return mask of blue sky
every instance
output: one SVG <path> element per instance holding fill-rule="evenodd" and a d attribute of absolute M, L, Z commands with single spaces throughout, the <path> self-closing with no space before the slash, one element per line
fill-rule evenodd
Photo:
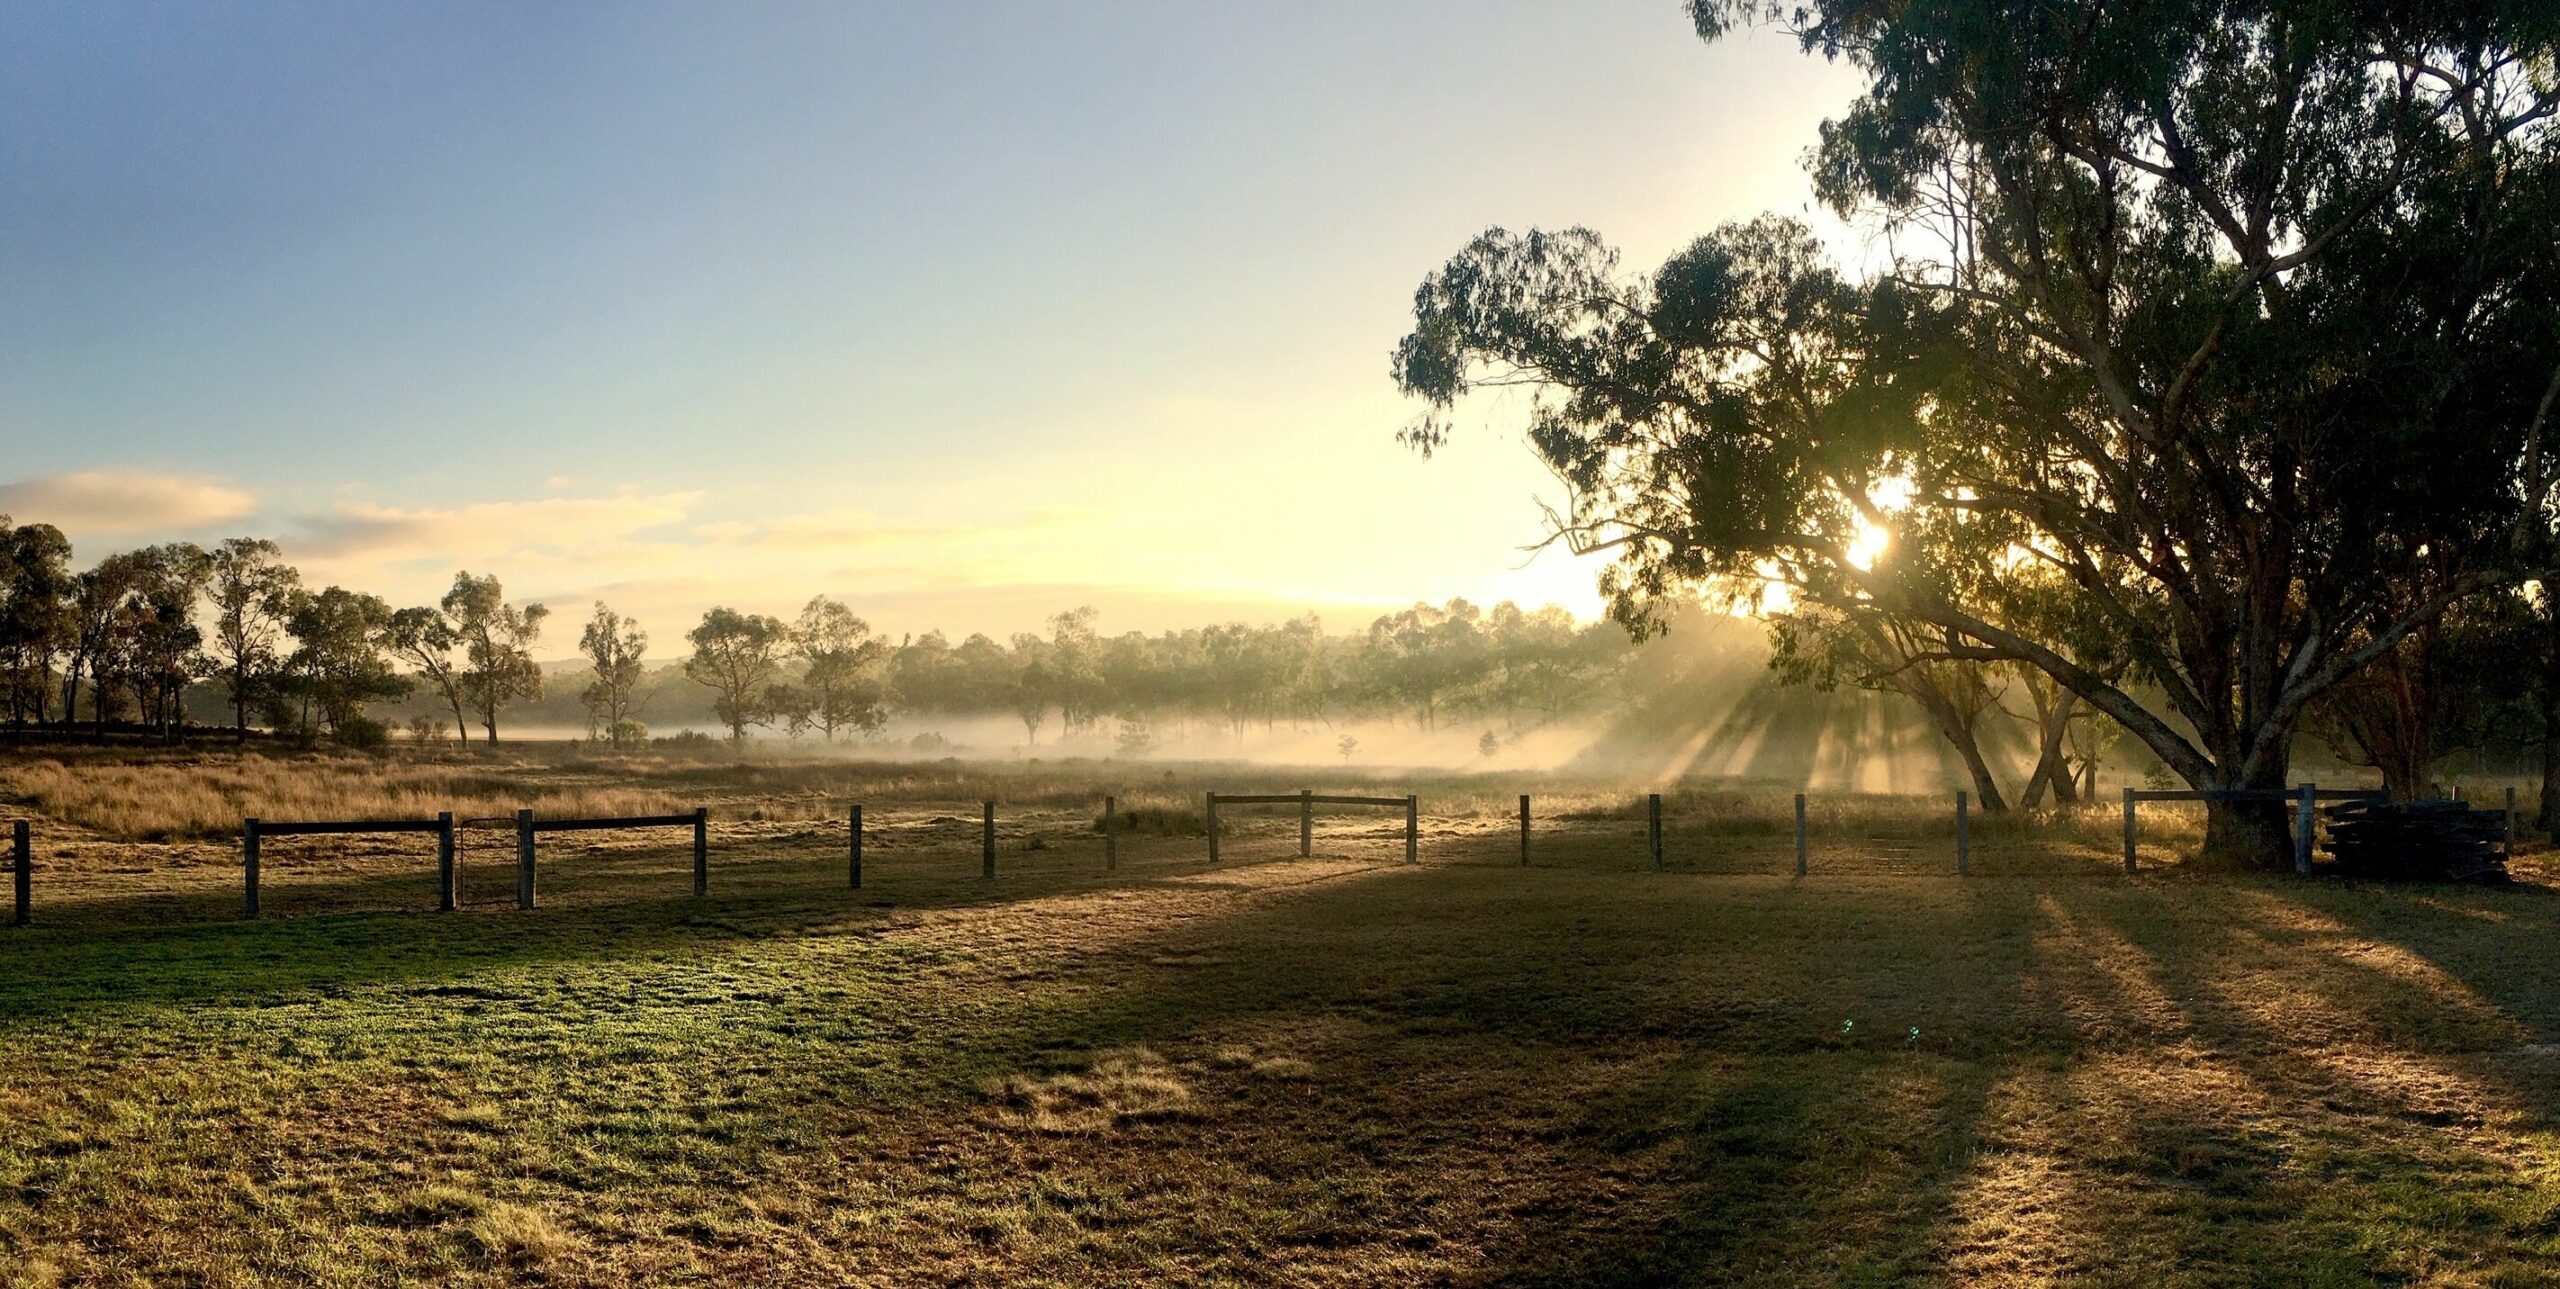
<path fill-rule="evenodd" d="M 1409 414 L 1385 374 L 1417 280 L 1484 226 L 1590 224 L 1645 265 L 1721 220 L 1807 206 L 1798 157 L 1855 82 L 1771 33 L 1703 46 L 1673 0 L 1538 4 L 17 5 L 0 21 L 0 508 L 65 525 L 86 555 L 165 536 L 276 535 L 313 576 L 421 600 L 464 565 L 571 610 L 602 594 L 674 633 L 712 601 L 779 613 L 824 590 L 894 629 L 1012 629 L 1088 601 L 1117 629 L 1319 608 L 1341 629 L 1378 604 L 1457 595 L 1590 605 L 1590 570 L 1555 555 L 1518 568 L 1548 482 L 1498 417 L 1429 464 L 1392 442 Z"/>

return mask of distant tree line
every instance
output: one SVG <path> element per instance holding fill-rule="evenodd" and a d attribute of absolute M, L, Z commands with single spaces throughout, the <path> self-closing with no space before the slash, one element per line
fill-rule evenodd
<path fill-rule="evenodd" d="M 1560 609 L 1524 610 L 1507 602 L 1487 611 L 1461 599 L 1380 616 L 1363 633 L 1328 634 L 1312 614 L 1274 625 L 1221 624 L 1157 633 L 1102 634 L 1091 606 L 1055 614 L 1043 633 L 972 634 L 955 643 L 939 630 L 889 641 L 837 600 L 812 599 L 795 622 L 714 607 L 689 634 L 684 673 L 713 693 L 713 711 L 735 738 L 756 727 L 833 737 L 876 733 L 894 712 L 1011 716 L 1031 746 L 1047 735 L 1089 735 L 1107 718 L 1122 749 L 1142 754 L 1164 724 L 1204 722 L 1239 734 L 1255 725 L 1388 716 L 1429 730 L 1450 719 L 1494 720 L 1513 732 L 1588 712 L 1608 695 L 1603 680 L 1623 663 L 1632 643 L 1614 627 L 1580 624 Z"/>
<path fill-rule="evenodd" d="M 716 606 L 686 633 L 682 674 L 708 691 L 712 712 L 736 739 L 757 728 L 830 739 L 877 734 L 895 711 L 1011 715 L 1032 745 L 1050 731 L 1084 734 L 1109 717 L 1124 748 L 1145 751 L 1158 723 L 1203 720 L 1240 732 L 1257 723 L 1394 716 L 1428 729 L 1459 718 L 1497 720 L 1514 731 L 1589 711 L 1631 646 L 1616 628 L 1579 624 L 1563 611 L 1451 601 L 1380 616 L 1364 632 L 1329 636 L 1313 615 L 1274 625 L 1222 624 L 1157 634 L 1101 635 L 1092 607 L 1055 614 L 1047 632 L 949 639 L 936 630 L 890 642 L 842 601 L 818 595 L 791 621 Z M 460 571 L 438 602 L 404 607 L 343 586 L 309 587 L 272 540 L 234 537 L 210 548 L 179 542 L 109 555 L 82 571 L 58 528 L 0 520 L 0 677 L 11 727 L 135 727 L 173 738 L 188 724 L 185 696 L 197 684 L 219 690 L 236 735 L 258 728 L 301 739 L 377 746 L 391 733 L 368 709 L 417 694 L 444 715 L 411 719 L 415 737 L 497 740 L 509 712 L 544 697 L 545 675 L 534 654 L 550 615 L 545 604 L 511 602 L 497 576 Z M 626 744 L 648 736 L 640 711 L 651 639 L 641 624 L 599 601 L 577 640 L 590 676 L 580 693 L 592 738 Z"/>
<path fill-rule="evenodd" d="M 1044 633 L 883 636 L 841 600 L 817 595 L 792 621 L 715 606 L 687 632 L 677 671 L 735 740 L 756 729 L 829 741 L 878 736 L 894 714 L 1010 717 L 1026 742 L 1101 734 L 1135 756 L 1198 724 L 1238 736 L 1255 727 L 1386 719 L 1424 730 L 1482 724 L 1479 748 L 1491 756 L 1500 737 L 1573 719 L 1641 712 L 1677 681 L 1637 663 L 1637 640 L 1612 623 L 1579 623 L 1561 609 L 1419 603 L 1348 633 L 1328 633 L 1313 614 L 1266 626 L 1229 623 L 1153 633 L 1102 634 L 1092 607 L 1055 614 Z M 109 555 L 81 571 L 57 528 L 0 519 L 0 689 L 11 728 L 141 729 L 171 739 L 187 727 L 189 693 L 218 693 L 231 730 L 376 747 L 392 732 L 370 709 L 412 696 L 433 708 L 407 721 L 412 738 L 498 741 L 503 723 L 545 697 L 546 673 L 535 657 L 550 610 L 509 600 L 497 576 L 460 571 L 438 602 L 404 607 L 334 585 L 311 590 L 271 540 L 241 537 L 207 548 L 179 542 Z M 2303 726 L 2349 764 L 2372 767 L 2396 792 L 2421 792 L 2445 757 L 2491 747 L 2560 752 L 2560 630 L 2543 587 L 2472 601 L 2417 630 L 2310 710 Z M 1901 696 L 1940 735 L 1989 807 L 2008 800 L 1985 729 L 1995 721 L 2025 731 L 2030 757 L 2019 804 L 2071 804 L 2089 791 L 2100 761 L 2127 750 L 2121 729 L 2037 668 L 1965 658 L 1943 634 L 1902 621 L 1801 606 L 1766 614 L 1776 679 L 1821 690 L 1852 687 Z M 599 601 L 577 639 L 584 683 L 573 692 L 591 739 L 628 746 L 648 739 L 643 709 L 656 694 L 643 625 Z"/>

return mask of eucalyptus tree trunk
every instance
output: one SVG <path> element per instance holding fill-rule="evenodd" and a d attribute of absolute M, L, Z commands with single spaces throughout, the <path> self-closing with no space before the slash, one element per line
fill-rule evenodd
<path fill-rule="evenodd" d="M 1896 686 L 1917 701 L 1965 766 L 1978 807 L 1986 813 L 2005 813 L 2008 803 L 1979 746 L 1975 721 L 1968 718 L 1955 701 L 1922 670 L 1914 669 L 1901 673 Z"/>
<path fill-rule="evenodd" d="M 2547 605 L 2539 698 L 2542 718 L 2542 784 L 2535 826 L 2547 834 L 2560 833 L 2560 601 Z"/>

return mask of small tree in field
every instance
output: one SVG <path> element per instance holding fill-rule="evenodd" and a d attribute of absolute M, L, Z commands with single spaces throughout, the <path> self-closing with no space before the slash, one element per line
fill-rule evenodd
<path fill-rule="evenodd" d="M 631 719 L 633 695 L 642 676 L 647 637 L 634 620 L 626 618 L 599 601 L 581 636 L 581 649 L 593 667 L 595 678 L 581 694 L 590 712 L 590 734 L 620 744 L 628 742 L 639 723 Z"/>
<path fill-rule="evenodd" d="M 795 651 L 808 667 L 799 688 L 804 723 L 817 729 L 831 742 L 839 728 L 871 733 L 886 724 L 885 690 L 878 673 L 890 650 L 885 642 L 873 636 L 870 625 L 842 603 L 823 595 L 813 598 L 802 610 L 793 636 Z"/>
<path fill-rule="evenodd" d="M 400 609 L 391 616 L 386 633 L 387 644 L 394 656 L 414 669 L 421 680 L 434 689 L 452 713 L 458 738 L 467 743 L 469 727 L 465 711 L 461 669 L 454 656 L 461 639 L 442 609 L 429 605 Z"/>
<path fill-rule="evenodd" d="M 294 606 L 294 592 L 300 587 L 298 571 L 281 562 L 281 550 L 273 540 L 232 537 L 209 553 L 209 594 L 216 610 L 214 660 L 226 681 L 233 706 L 237 736 L 246 738 L 249 709 L 259 703 L 261 687 L 272 684 L 283 661 L 284 622 Z"/>
<path fill-rule="evenodd" d="M 1501 745 L 1499 737 L 1489 729 L 1483 733 L 1478 741 L 1477 750 L 1480 756 L 1490 759 L 1500 753 Z"/>
<path fill-rule="evenodd" d="M 332 586 L 317 593 L 297 594 L 286 624 L 299 645 L 288 663 L 332 736 L 343 743 L 367 747 L 380 745 L 387 731 L 364 713 L 369 702 L 401 698 L 411 690 L 412 679 L 398 674 L 386 653 L 387 629 L 393 611 L 381 598 Z"/>
<path fill-rule="evenodd" d="M 1345 734 L 1338 740 L 1337 749 L 1346 764 L 1352 760 L 1358 750 L 1359 742 L 1354 735 Z"/>
<path fill-rule="evenodd" d="M 700 624 L 687 634 L 694 651 L 683 665 L 688 678 L 715 690 L 714 713 L 729 727 L 732 740 L 742 742 L 748 725 L 768 723 L 772 716 L 765 703 L 792 637 L 789 628 L 772 616 L 744 614 L 724 606 L 708 610 Z"/>
<path fill-rule="evenodd" d="M 69 643 L 72 626 L 70 611 L 75 578 L 70 567 L 71 544 L 59 530 L 48 524 L 10 525 L 7 515 L 0 515 L 0 688 L 5 690 L 12 724 L 22 727 L 30 717 L 41 723 L 49 718 L 57 660 Z"/>
<path fill-rule="evenodd" d="M 1150 724 L 1146 720 L 1135 718 L 1124 718 L 1117 733 L 1116 744 L 1121 755 L 1133 758 L 1145 757 L 1156 748 L 1158 741 Z"/>
<path fill-rule="evenodd" d="M 481 719 L 489 743 L 497 742 L 497 714 L 514 701 L 540 699 L 542 692 L 542 675 L 530 652 L 549 610 L 542 604 L 509 605 L 496 576 L 476 577 L 461 571 L 441 604 L 464 650 L 465 666 L 459 678 L 461 693 Z"/>

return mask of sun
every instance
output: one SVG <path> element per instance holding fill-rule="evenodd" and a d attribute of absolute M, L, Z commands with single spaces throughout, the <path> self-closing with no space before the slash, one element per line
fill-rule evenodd
<path fill-rule="evenodd" d="M 1885 550 L 1890 542 L 1889 530 L 1865 520 L 1859 520 L 1855 534 L 1845 551 L 1845 558 L 1850 565 L 1862 571 L 1871 569 L 1875 561 Z"/>

